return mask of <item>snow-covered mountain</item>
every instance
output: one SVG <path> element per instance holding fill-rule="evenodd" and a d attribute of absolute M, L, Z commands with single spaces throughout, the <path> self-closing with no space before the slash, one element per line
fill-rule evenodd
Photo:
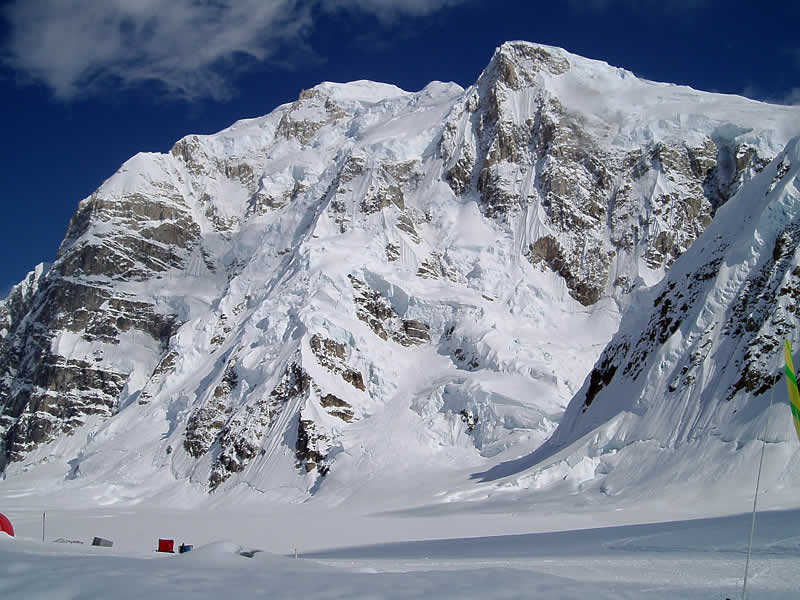
<path fill-rule="evenodd" d="M 758 292 L 779 275 L 766 271 L 736 313 L 744 325 L 723 348 L 751 377 L 717 381 L 692 357 L 711 336 L 677 323 L 676 313 L 702 314 L 702 292 L 728 259 L 731 281 L 741 282 L 756 254 L 731 249 L 770 241 L 725 203 L 734 196 L 739 205 L 773 184 L 770 203 L 793 181 L 791 136 L 800 134 L 800 110 L 637 79 L 632 73 L 546 46 L 513 41 L 500 47 L 473 87 L 435 82 L 415 94 L 378 82 L 322 83 L 264 117 L 242 121 L 215 135 L 185 137 L 167 154 L 137 154 L 79 206 L 53 265 L 39 266 L 0 305 L 0 464 L 8 478 L 48 473 L 53 486 L 81 488 L 102 483 L 110 501 L 192 488 L 200 495 L 252 494 L 289 502 L 316 495 L 334 502 L 401 493 L 435 496 L 448 483 L 538 449 L 562 421 L 555 438 L 535 455 L 573 442 L 646 395 L 661 429 L 646 432 L 658 445 L 676 442 L 663 430 L 707 409 L 709 393 L 731 397 L 718 419 L 735 424 L 762 386 L 752 383 L 766 368 L 767 338 L 758 334 L 781 304 Z M 710 259 L 679 259 L 710 224 L 729 245 L 697 249 Z M 664 278 L 672 283 L 650 323 L 652 286 Z M 723 308 L 737 293 L 732 282 L 716 303 Z M 683 439 L 707 433 L 694 424 L 684 428 Z M 634 363 L 623 385 L 617 361 Z M 762 354 L 744 356 L 752 337 Z M 793 254 L 795 241 L 789 234 L 781 252 Z M 784 275 L 791 258 L 773 260 Z M 677 334 L 667 367 L 659 366 Z M 620 332 L 606 348 L 631 302 Z M 751 441 L 757 433 L 735 430 Z"/>
<path fill-rule="evenodd" d="M 592 483 L 611 495 L 657 481 L 658 487 L 694 483 L 729 487 L 728 494 L 751 495 L 751 486 L 741 486 L 741 468 L 760 455 L 762 438 L 769 446 L 765 485 L 774 492 L 800 487 L 799 446 L 786 395 L 783 351 L 784 339 L 798 341 L 798 305 L 800 301 L 800 138 L 796 139 L 720 210 L 701 238 L 674 265 L 660 284 L 637 293 L 618 330 L 569 407 L 555 434 L 537 453 L 534 460 L 592 458 L 601 474 Z"/>

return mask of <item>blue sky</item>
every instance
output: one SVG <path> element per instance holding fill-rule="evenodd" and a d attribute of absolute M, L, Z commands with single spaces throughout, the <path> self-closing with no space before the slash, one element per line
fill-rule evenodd
<path fill-rule="evenodd" d="M 800 3 L 697 0 L 337 0 L 0 0 L 0 132 L 0 171 L 3 217 L 0 223 L 0 296 L 39 262 L 53 260 L 76 206 L 131 156 L 140 150 L 165 152 L 185 134 L 216 132 L 238 119 L 263 115 L 321 81 L 378 80 L 416 91 L 432 80 L 454 81 L 464 86 L 472 84 L 502 41 L 521 39 L 554 45 L 631 70 L 640 77 L 689 85 L 698 89 L 748 95 L 773 102 L 800 103 Z"/>

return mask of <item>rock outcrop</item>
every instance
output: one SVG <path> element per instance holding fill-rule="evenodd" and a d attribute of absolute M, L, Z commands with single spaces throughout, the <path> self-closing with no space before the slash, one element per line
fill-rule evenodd
<path fill-rule="evenodd" d="M 663 272 L 685 251 L 710 222 L 716 209 L 775 154 L 761 156 L 751 144 L 712 131 L 701 138 L 678 127 L 657 142 L 645 135 L 639 142 L 634 135 L 607 138 L 608 131 L 570 108 L 573 98 L 560 98 L 547 82 L 569 71 L 569 59 L 554 50 L 538 47 L 534 53 L 526 43 L 503 45 L 470 94 L 449 116 L 439 149 L 449 166 L 445 178 L 458 196 L 477 191 L 485 214 L 498 220 L 517 220 L 522 212 L 537 223 L 525 245 L 527 258 L 536 266 L 562 276 L 572 296 L 587 307 L 608 293 L 628 290 L 631 274 L 611 277 L 614 266 L 642 259 L 650 269 Z"/>
<path fill-rule="evenodd" d="M 687 467 L 680 462 L 688 456 L 719 456 L 726 468 L 755 470 L 759 459 L 751 443 L 769 429 L 765 443 L 787 448 L 784 454 L 774 449 L 769 486 L 782 487 L 775 479 L 789 467 L 797 438 L 787 408 L 785 418 L 770 417 L 768 393 L 785 395 L 783 380 L 785 340 L 796 340 L 800 283 L 800 138 L 795 138 L 779 156 L 761 169 L 761 174 L 742 186 L 692 248 L 680 257 L 660 285 L 637 293 L 616 334 L 573 399 L 552 439 L 535 454 L 545 465 L 554 452 L 574 464 L 589 455 L 598 463 L 594 484 L 606 494 L 618 494 L 621 480 L 632 489 L 657 470 L 659 480 L 670 479 Z M 693 464 L 691 477 L 712 481 L 719 464 Z"/>

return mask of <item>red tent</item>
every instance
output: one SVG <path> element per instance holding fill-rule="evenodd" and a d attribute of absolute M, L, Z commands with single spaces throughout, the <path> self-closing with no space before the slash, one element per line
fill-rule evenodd
<path fill-rule="evenodd" d="M 10 520 L 1 513 L 0 514 L 0 531 L 4 532 L 13 537 L 15 536 L 14 530 Z"/>
<path fill-rule="evenodd" d="M 158 552 L 174 553 L 174 540 L 170 539 L 158 539 Z"/>

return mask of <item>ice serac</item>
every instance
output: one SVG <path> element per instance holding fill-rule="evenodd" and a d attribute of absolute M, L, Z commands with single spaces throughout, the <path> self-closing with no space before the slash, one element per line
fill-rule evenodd
<path fill-rule="evenodd" d="M 546 466 L 555 458 L 573 463 L 590 456 L 596 463 L 596 471 L 585 484 L 612 496 L 658 483 L 669 485 L 688 478 L 705 482 L 706 489 L 722 489 L 731 496 L 751 496 L 753 487 L 743 484 L 742 476 L 755 477 L 762 435 L 770 448 L 762 485 L 774 492 L 796 486 L 796 439 L 782 381 L 784 339 L 797 340 L 800 294 L 800 138 L 796 138 L 720 210 L 714 221 L 690 249 L 679 258 L 659 285 L 637 293 L 616 334 L 603 352 L 578 394 L 574 397 L 553 437 L 536 453 Z"/>
<path fill-rule="evenodd" d="M 137 154 L 78 207 L 54 265 L 38 269 L 0 305 L 0 433 L 5 474 L 21 477 L 46 463 L 64 465 L 65 486 L 109 482 L 131 498 L 183 484 L 218 497 L 239 490 L 290 501 L 316 494 L 340 502 L 368 486 L 383 490 L 407 486 L 424 470 L 432 481 L 535 449 L 547 438 L 615 330 L 633 289 L 658 282 L 737 192 L 764 176 L 766 166 L 799 128 L 798 110 L 636 79 L 631 73 L 545 46 L 513 41 L 500 47 L 473 87 L 434 82 L 415 94 L 375 82 L 322 83 L 263 117 L 241 121 L 213 136 L 186 136 L 166 154 Z"/>

